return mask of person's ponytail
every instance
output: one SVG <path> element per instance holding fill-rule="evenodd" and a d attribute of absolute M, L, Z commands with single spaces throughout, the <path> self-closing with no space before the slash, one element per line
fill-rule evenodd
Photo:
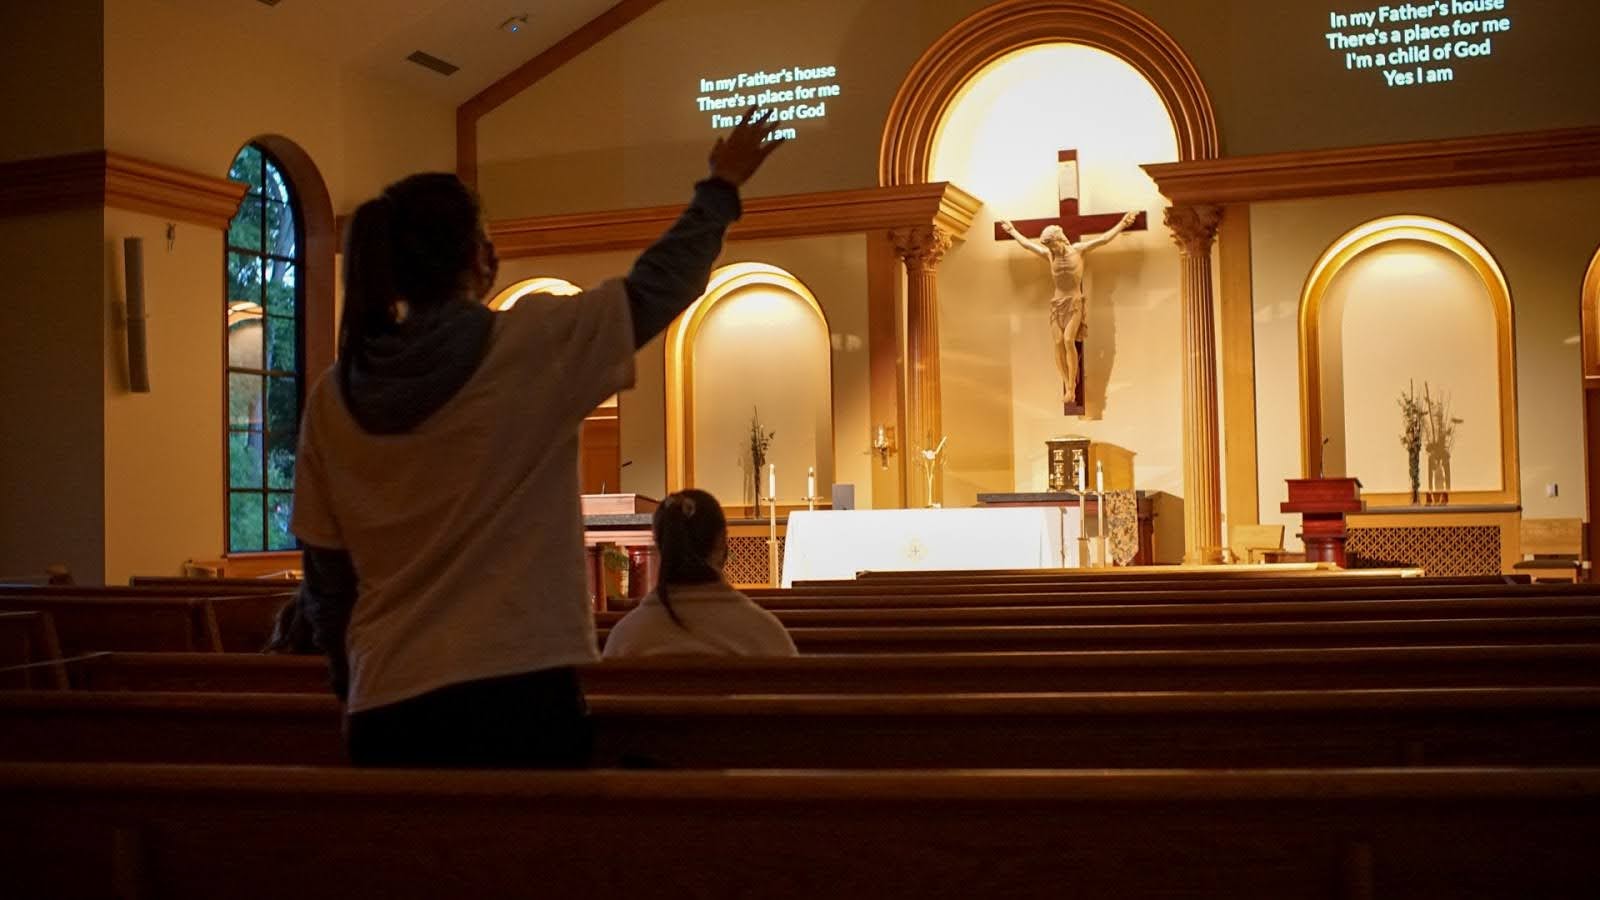
<path fill-rule="evenodd" d="M 722 576 L 720 567 L 709 561 L 718 545 L 726 541 L 726 517 L 713 495 L 705 492 L 691 489 L 668 496 L 653 516 L 652 532 L 660 557 L 660 570 L 655 595 L 674 623 L 688 630 L 670 601 L 670 586 L 700 584 L 719 581 Z"/>
<path fill-rule="evenodd" d="M 343 264 L 343 307 L 338 337 L 338 357 L 341 379 L 348 391 L 349 367 L 358 359 L 364 342 L 389 330 L 395 324 L 395 304 L 400 292 L 395 280 L 394 202 L 385 194 L 361 204 L 349 222 Z"/>

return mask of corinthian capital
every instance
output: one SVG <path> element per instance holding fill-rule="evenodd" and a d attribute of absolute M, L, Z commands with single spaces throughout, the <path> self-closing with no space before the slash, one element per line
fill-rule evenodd
<path fill-rule="evenodd" d="M 1165 222 L 1172 231 L 1174 241 L 1184 256 L 1203 256 L 1209 254 L 1222 214 L 1221 207 L 1214 205 L 1171 206 L 1165 210 Z"/>
<path fill-rule="evenodd" d="M 929 273 L 934 272 L 952 245 L 953 237 L 950 233 L 936 226 L 927 225 L 893 230 L 890 235 L 897 254 L 904 262 L 908 270 L 919 269 Z"/>

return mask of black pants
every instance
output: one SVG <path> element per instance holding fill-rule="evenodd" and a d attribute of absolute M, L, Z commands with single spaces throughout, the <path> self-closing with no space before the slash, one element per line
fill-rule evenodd
<path fill-rule="evenodd" d="M 350 714 L 347 720 L 348 753 L 353 764 L 360 767 L 451 768 L 581 768 L 589 764 L 592 737 L 586 704 L 575 668 L 567 667 L 451 685 L 408 700 Z"/>

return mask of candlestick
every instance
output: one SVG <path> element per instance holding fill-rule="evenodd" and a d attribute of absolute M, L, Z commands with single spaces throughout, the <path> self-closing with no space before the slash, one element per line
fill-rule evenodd
<path fill-rule="evenodd" d="M 817 497 L 816 492 L 816 480 L 814 467 L 809 467 L 807 478 L 807 490 L 806 497 L 808 504 L 808 510 L 814 510 Z"/>
<path fill-rule="evenodd" d="M 1096 462 L 1096 492 L 1100 494 L 1104 494 L 1103 473 L 1103 464 L 1100 460 Z"/>
<path fill-rule="evenodd" d="M 777 521 L 775 464 L 769 464 L 768 474 L 769 488 L 769 570 L 773 587 L 780 586 L 780 578 L 778 544 L 776 527 Z"/>

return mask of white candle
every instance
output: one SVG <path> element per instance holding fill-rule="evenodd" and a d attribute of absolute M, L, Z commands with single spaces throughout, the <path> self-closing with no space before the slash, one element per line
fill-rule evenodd
<path fill-rule="evenodd" d="M 806 495 L 808 499 L 814 499 L 816 496 L 815 471 L 814 467 L 808 468 L 807 485 L 807 491 Z"/>
<path fill-rule="evenodd" d="M 1096 469 L 1096 487 L 1097 493 L 1104 493 L 1103 474 L 1103 463 L 1097 460 Z"/>
<path fill-rule="evenodd" d="M 775 464 L 769 464 L 769 468 L 768 472 L 769 478 L 769 492 L 768 496 L 769 500 L 775 500 L 776 496 L 776 485 Z"/>

